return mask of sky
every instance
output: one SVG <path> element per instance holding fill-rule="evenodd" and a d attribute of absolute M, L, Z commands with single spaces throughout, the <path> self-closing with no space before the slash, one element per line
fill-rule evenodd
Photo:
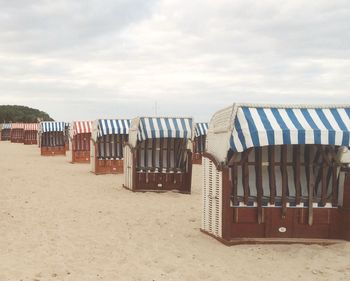
<path fill-rule="evenodd" d="M 89 120 L 100 118 L 130 118 L 138 116 L 192 116 L 198 121 L 209 121 L 213 113 L 236 102 L 270 103 L 304 103 L 319 104 L 350 103 L 350 1 L 324 0 L 311 1 L 299 0 L 279 1 L 190 0 L 83 0 L 79 1 L 63 0 L 10 0 L 0 0 L 0 104 L 27 105 L 47 112 L 55 119 L 60 121 Z"/>

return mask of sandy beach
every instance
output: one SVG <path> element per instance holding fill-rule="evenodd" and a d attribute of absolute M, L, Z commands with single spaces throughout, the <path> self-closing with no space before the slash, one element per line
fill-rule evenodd
<path fill-rule="evenodd" d="M 184 195 L 171 192 L 159 194 L 153 193 L 134 193 L 122 188 L 123 175 L 97 176 L 89 172 L 90 165 L 69 164 L 64 157 L 40 157 L 38 147 L 0 142 L 0 281 L 24 281 L 73 280 L 78 281 L 101 280 L 236 280 L 279 280 L 350 280 L 350 243 L 344 243 L 332 246 L 276 245 L 260 245 L 227 247 L 200 232 L 201 218 L 201 166 L 194 166 L 192 195 Z"/>

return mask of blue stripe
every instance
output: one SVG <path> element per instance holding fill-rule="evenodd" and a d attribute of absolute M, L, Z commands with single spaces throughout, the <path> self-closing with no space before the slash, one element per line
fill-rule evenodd
<path fill-rule="evenodd" d="M 46 122 L 48 121 L 40 123 L 40 125 L 42 132 L 51 132 L 60 131 L 64 132 L 64 122 Z"/>
<path fill-rule="evenodd" d="M 180 120 L 182 125 L 182 129 L 184 132 L 184 138 L 188 139 L 187 138 L 187 132 L 185 120 L 182 118 Z"/>
<path fill-rule="evenodd" d="M 128 132 L 130 125 L 130 120 L 126 119 L 99 119 L 98 122 L 98 136 L 102 136 L 112 134 L 128 134 Z"/>
<path fill-rule="evenodd" d="M 153 118 L 141 117 L 140 120 L 138 136 L 138 140 L 142 141 L 142 140 L 146 139 L 155 138 L 162 138 L 166 137 L 172 138 L 176 137 L 177 138 L 181 138 L 182 133 L 185 139 L 192 138 L 192 119 L 183 118 L 179 118 L 178 123 L 176 118 Z M 162 120 L 164 120 L 165 126 L 162 124 Z M 142 138 L 142 134 L 146 136 Z M 172 130 L 171 124 L 174 128 Z"/>
<path fill-rule="evenodd" d="M 288 108 L 286 110 L 287 114 L 294 125 L 297 128 L 298 132 L 298 144 L 305 144 L 306 139 L 305 138 L 305 130 L 298 120 L 293 110 L 294 109 Z"/>
<path fill-rule="evenodd" d="M 169 118 L 165 118 L 165 121 L 168 133 L 168 137 L 171 138 L 172 136 L 172 131 L 171 130 Z"/>
<path fill-rule="evenodd" d="M 349 118 L 350 118 L 350 108 L 345 108 L 345 110 Z"/>
<path fill-rule="evenodd" d="M 130 126 L 130 120 L 125 120 L 125 129 L 124 133 L 127 134 L 128 134 Z"/>
<path fill-rule="evenodd" d="M 316 112 L 318 116 L 326 128 L 327 128 L 328 132 L 328 143 L 332 145 L 336 144 L 335 143 L 335 130 L 331 125 L 327 118 L 322 109 L 316 109 Z"/>
<path fill-rule="evenodd" d="M 254 147 L 259 147 L 260 145 L 259 137 L 257 129 L 255 125 L 255 123 L 251 115 L 249 108 L 245 107 L 242 108 L 246 120 L 248 124 L 249 129 L 251 137 L 251 138 L 253 142 Z"/>
<path fill-rule="evenodd" d="M 315 122 L 313 120 L 308 110 L 304 108 L 300 110 L 308 123 L 312 128 L 314 132 L 314 143 L 317 144 L 321 144 L 321 131 L 317 126 Z"/>
<path fill-rule="evenodd" d="M 283 144 L 291 144 L 290 129 L 285 123 L 279 112 L 277 108 L 272 108 L 271 111 L 276 119 L 278 123 L 282 130 L 283 138 Z"/>
<path fill-rule="evenodd" d="M 342 145 L 345 146 L 349 146 L 349 133 L 346 126 L 343 121 L 337 110 L 338 109 L 332 109 L 330 110 L 336 121 L 343 132 Z"/>
<path fill-rule="evenodd" d="M 109 135 L 110 133 L 109 129 L 108 122 L 107 120 L 104 120 L 105 130 L 104 135 Z"/>
<path fill-rule="evenodd" d="M 145 139 L 148 139 L 148 135 L 146 127 L 146 123 L 145 118 L 141 118 L 140 122 L 141 120 L 142 130 L 141 130 L 145 135 Z M 142 135 L 141 136 L 142 138 Z"/>
<path fill-rule="evenodd" d="M 266 131 L 267 136 L 268 140 L 268 144 L 270 145 L 274 145 L 275 143 L 275 138 L 274 131 L 271 125 L 270 121 L 267 116 L 263 108 L 257 108 L 257 111 L 260 117 L 261 121 L 263 124 Z"/>
<path fill-rule="evenodd" d="M 174 123 L 175 130 L 175 134 L 176 138 L 179 138 L 180 136 L 179 129 L 176 119 L 172 119 L 173 125 Z"/>
<path fill-rule="evenodd" d="M 154 138 L 156 137 L 155 132 L 155 128 L 153 123 L 153 119 L 152 118 L 148 118 L 149 124 L 150 124 L 151 132 L 151 137 Z"/>
<path fill-rule="evenodd" d="M 230 145 L 231 149 L 233 152 L 237 152 L 238 151 L 235 145 L 233 140 L 233 136 L 231 134 L 230 141 Z"/>
<path fill-rule="evenodd" d="M 235 122 L 235 126 L 237 133 L 238 137 L 241 143 L 244 150 L 248 149 L 247 148 L 247 147 L 244 135 L 242 131 L 240 123 L 237 117 L 236 118 Z"/>
<path fill-rule="evenodd" d="M 164 126 L 162 126 L 160 118 L 155 119 L 157 120 L 158 127 L 160 130 L 160 138 L 164 138 L 164 132 L 165 128 L 162 127 Z"/>
<path fill-rule="evenodd" d="M 195 132 L 195 136 L 198 137 L 203 135 L 207 135 L 208 127 L 208 123 L 203 122 L 201 123 L 196 123 Z"/>

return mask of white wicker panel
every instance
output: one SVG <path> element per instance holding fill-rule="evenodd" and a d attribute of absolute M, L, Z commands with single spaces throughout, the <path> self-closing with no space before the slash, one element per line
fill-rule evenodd
<path fill-rule="evenodd" d="M 216 236 L 221 237 L 222 235 L 222 172 L 217 171 L 215 166 L 212 161 L 205 157 L 203 157 L 203 188 L 202 192 L 203 200 L 202 228 L 202 229 Z"/>
<path fill-rule="evenodd" d="M 129 130 L 129 136 L 128 143 L 133 147 L 135 147 L 137 143 L 137 138 L 139 127 L 140 119 L 139 117 L 131 119 L 131 122 Z"/>
<path fill-rule="evenodd" d="M 124 148 L 124 185 L 129 188 L 132 188 L 132 164 L 133 166 L 132 160 L 133 156 L 131 152 L 131 150 L 129 146 L 125 145 Z"/>
<path fill-rule="evenodd" d="M 213 177 L 213 187 L 212 194 L 214 211 L 213 214 L 213 227 L 214 235 L 220 237 L 222 237 L 222 188 L 222 172 L 217 171 L 216 166 L 212 163 L 211 163 L 215 177 Z"/>
<path fill-rule="evenodd" d="M 72 149 L 73 149 L 72 144 L 72 139 L 70 139 L 69 144 L 69 149 L 70 150 L 66 151 L 66 158 L 68 162 L 72 162 L 73 160 L 73 156 L 72 158 L 73 154 Z"/>
<path fill-rule="evenodd" d="M 208 228 L 210 233 L 213 233 L 213 199 L 212 195 L 213 191 L 213 174 L 212 167 L 212 163 L 209 159 L 208 172 Z"/>
<path fill-rule="evenodd" d="M 95 172 L 95 144 L 93 140 L 91 138 L 90 143 L 90 163 L 91 171 L 94 172 Z"/>
<path fill-rule="evenodd" d="M 209 231 L 209 219 L 208 214 L 209 208 L 209 204 L 208 197 L 209 199 L 208 186 L 208 177 L 209 177 L 208 173 L 209 163 L 209 159 L 205 157 L 203 157 L 202 167 L 203 171 L 202 176 L 202 182 L 203 186 L 202 191 L 202 206 L 203 210 L 202 217 L 202 229 L 206 231 Z"/>
<path fill-rule="evenodd" d="M 215 113 L 210 122 L 207 136 L 206 145 L 206 151 L 215 156 L 220 162 L 226 160 L 227 153 L 229 149 L 229 144 L 230 134 L 232 133 L 233 119 L 232 121 L 233 115 L 233 111 L 234 107 L 233 106 L 226 108 Z"/>

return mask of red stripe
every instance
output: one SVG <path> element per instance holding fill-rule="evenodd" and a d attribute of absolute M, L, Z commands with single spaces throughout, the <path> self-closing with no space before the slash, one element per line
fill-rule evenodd
<path fill-rule="evenodd" d="M 74 129 L 73 131 L 74 135 L 85 133 L 91 133 L 91 127 L 92 121 L 75 121 L 74 124 Z"/>

